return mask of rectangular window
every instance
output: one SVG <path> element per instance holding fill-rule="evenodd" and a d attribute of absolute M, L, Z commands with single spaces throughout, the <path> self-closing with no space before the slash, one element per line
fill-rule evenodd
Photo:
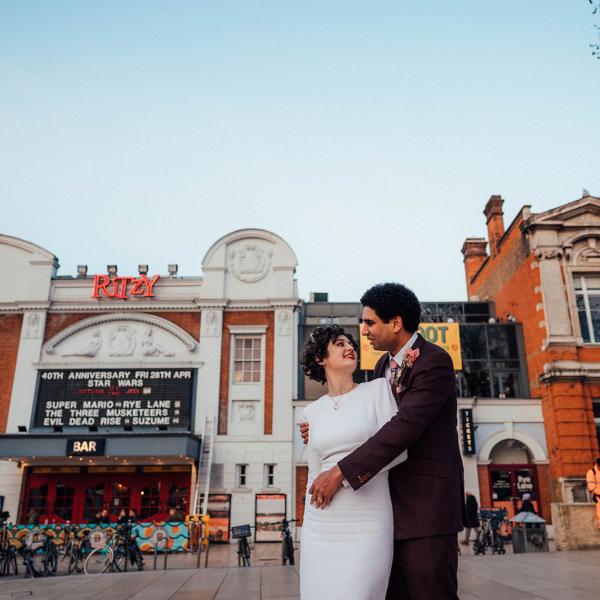
<path fill-rule="evenodd" d="M 600 277 L 588 276 L 581 275 L 574 277 L 574 283 L 576 302 L 576 306 L 583 339 L 585 343 L 600 343 Z"/>
<path fill-rule="evenodd" d="M 273 464 L 264 464 L 264 487 L 274 487 L 275 465 Z"/>
<path fill-rule="evenodd" d="M 262 351 L 262 337 L 258 336 L 236 336 L 234 343 L 234 370 L 233 383 L 237 384 L 256 383 L 260 383 L 261 379 Z"/>
<path fill-rule="evenodd" d="M 247 477 L 247 470 L 248 464 L 237 464 L 236 467 L 236 487 L 240 488 L 242 487 L 246 487 Z"/>

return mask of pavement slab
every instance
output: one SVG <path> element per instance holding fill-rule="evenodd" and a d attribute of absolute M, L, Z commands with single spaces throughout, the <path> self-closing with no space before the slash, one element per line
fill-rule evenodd
<path fill-rule="evenodd" d="M 170 570 L 145 570 L 141 572 L 113 573 L 89 576 L 83 575 L 60 576 L 40 579 L 26 579 L 15 577 L 0 579 L 0 600 L 97 600 L 104 598 L 119 600 L 299 600 L 299 585 L 298 566 L 273 566 L 273 546 L 256 551 L 255 567 L 239 568 L 230 564 L 237 557 L 227 548 L 220 549 L 212 555 L 214 563 L 221 566 L 195 569 L 195 557 L 183 556 L 169 562 Z M 463 552 L 459 562 L 459 597 L 463 600 L 598 600 L 600 585 L 600 550 L 513 555 L 510 551 L 504 556 L 474 556 Z"/>

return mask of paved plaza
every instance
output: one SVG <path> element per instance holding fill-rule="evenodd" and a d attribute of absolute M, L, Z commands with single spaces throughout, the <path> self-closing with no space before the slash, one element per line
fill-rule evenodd
<path fill-rule="evenodd" d="M 0 600 L 31 598 L 38 600 L 80 599 L 87 600 L 105 598 L 119 600 L 256 600 L 299 599 L 297 567 L 275 566 L 277 546 L 264 544 L 255 549 L 257 567 L 245 568 L 222 566 L 194 569 L 195 557 L 181 557 L 170 562 L 168 571 L 152 570 L 152 561 L 147 561 L 148 571 L 120 573 L 91 576 L 79 575 L 30 580 L 20 578 L 0 579 Z M 462 555 L 459 566 L 460 600 L 597 600 L 600 596 L 600 551 L 553 552 L 545 554 L 513 554 L 509 553 L 503 556 L 480 556 Z M 230 548 L 217 548 L 211 558 L 223 564 L 234 557 Z"/>

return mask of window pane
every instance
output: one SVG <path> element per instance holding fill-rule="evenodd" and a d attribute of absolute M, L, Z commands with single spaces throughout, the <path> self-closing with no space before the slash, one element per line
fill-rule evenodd
<path fill-rule="evenodd" d="M 596 311 L 591 312 L 593 330 L 594 340 L 596 342 L 600 341 L 600 312 Z"/>
<path fill-rule="evenodd" d="M 464 360 L 473 359 L 487 359 L 487 347 L 485 335 L 485 325 L 466 325 L 460 328 L 460 336 L 462 353 Z"/>
<path fill-rule="evenodd" d="M 461 374 L 461 384 L 463 396 L 472 397 L 472 396 L 485 397 L 492 397 L 490 383 L 488 367 L 488 362 L 483 362 L 470 361 L 468 362 L 463 362 L 463 370 Z"/>
<path fill-rule="evenodd" d="M 492 500 L 509 500 L 512 496 L 512 485 L 511 474 L 509 471 L 497 470 L 491 472 L 492 486 Z"/>
<path fill-rule="evenodd" d="M 592 311 L 596 310 L 596 311 L 600 310 L 600 296 L 594 295 L 590 295 L 588 298 L 589 304 Z"/>
<path fill-rule="evenodd" d="M 488 327 L 488 340 L 489 344 L 490 358 L 505 358 L 518 357 L 515 328 L 502 325 L 499 326 L 492 326 Z"/>
<path fill-rule="evenodd" d="M 586 313 L 583 311 L 578 311 L 579 318 L 582 335 L 584 342 L 590 342 L 591 340 L 590 335 Z"/>
<path fill-rule="evenodd" d="M 593 408 L 593 412 L 594 418 L 600 418 L 600 399 L 594 399 L 592 404 Z"/>
<path fill-rule="evenodd" d="M 585 310 L 585 303 L 584 296 L 582 295 L 577 295 L 576 298 L 576 305 L 578 310 Z"/>
<path fill-rule="evenodd" d="M 521 397 L 520 382 L 520 378 L 518 373 L 496 372 L 492 374 L 493 384 L 493 396 L 499 398 L 512 398 Z"/>
<path fill-rule="evenodd" d="M 595 277 L 585 276 L 585 282 L 588 290 L 600 290 L 600 277 Z"/>
<path fill-rule="evenodd" d="M 574 276 L 573 281 L 575 290 L 579 290 L 582 289 L 581 278 L 580 276 Z"/>

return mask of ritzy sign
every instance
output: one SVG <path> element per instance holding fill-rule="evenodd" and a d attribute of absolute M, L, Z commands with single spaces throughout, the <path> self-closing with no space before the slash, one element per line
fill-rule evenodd
<path fill-rule="evenodd" d="M 92 298 L 99 298 L 103 296 L 108 298 L 125 299 L 132 297 L 154 297 L 153 288 L 159 279 L 160 275 L 154 275 L 150 280 L 144 273 L 138 277 L 119 276 L 111 278 L 107 275 L 96 275 L 94 278 L 94 284 Z"/>

